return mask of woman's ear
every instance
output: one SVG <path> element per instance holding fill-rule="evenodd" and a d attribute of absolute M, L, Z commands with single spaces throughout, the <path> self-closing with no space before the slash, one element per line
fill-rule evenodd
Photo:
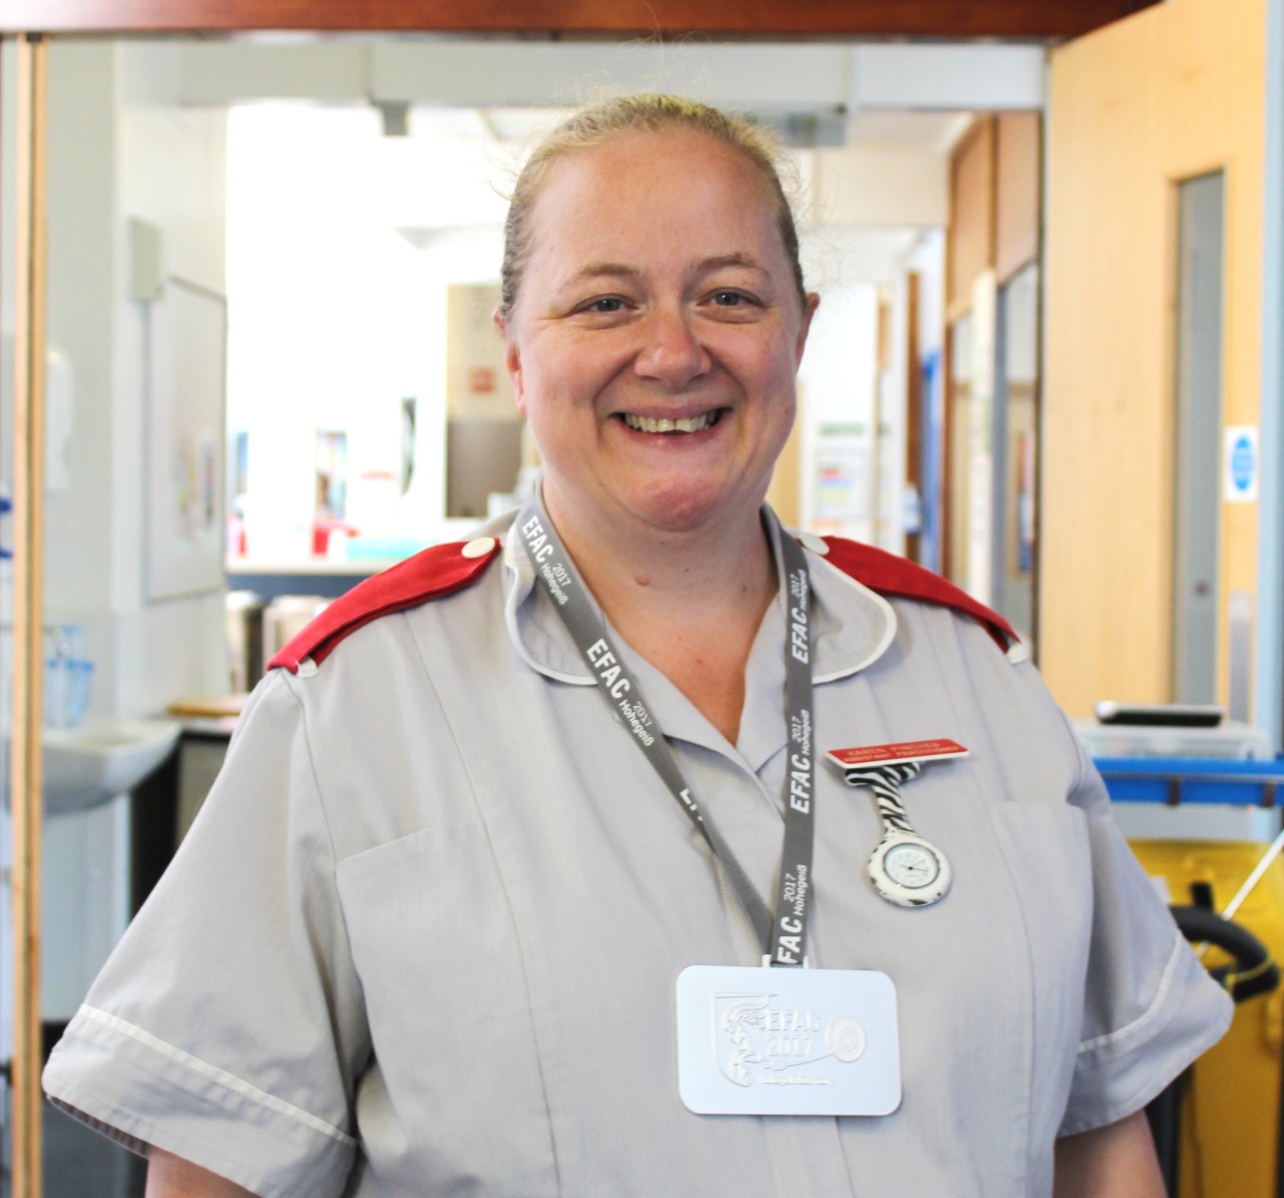
<path fill-rule="evenodd" d="M 514 338 L 510 337 L 510 332 L 500 309 L 496 308 L 492 315 L 493 322 L 505 345 L 505 367 L 512 383 L 516 405 L 520 413 L 525 416 L 524 394 L 523 390 L 520 351 Z"/>
<path fill-rule="evenodd" d="M 796 343 L 796 366 L 800 365 L 805 347 L 811 324 L 820 302 L 820 295 L 815 292 L 807 292 L 803 310 L 801 323 Z"/>

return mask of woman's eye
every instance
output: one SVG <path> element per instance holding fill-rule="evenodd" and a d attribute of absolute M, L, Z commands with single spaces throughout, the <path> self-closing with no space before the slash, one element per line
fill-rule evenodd
<path fill-rule="evenodd" d="M 614 313 L 623 310 L 624 301 L 618 297 L 605 297 L 591 302 L 585 310 L 598 313 Z"/>
<path fill-rule="evenodd" d="M 721 291 L 714 294 L 713 301 L 715 305 L 726 307 L 740 306 L 748 303 L 747 297 L 739 293 L 732 291 Z"/>

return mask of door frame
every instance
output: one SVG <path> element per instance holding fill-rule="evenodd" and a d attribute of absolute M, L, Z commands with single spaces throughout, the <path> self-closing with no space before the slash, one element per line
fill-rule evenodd
<path fill-rule="evenodd" d="M 1048 39 L 1074 38 L 1148 6 L 1153 0 L 996 0 L 960 4 L 955 0 L 811 0 L 741 0 L 736 4 L 713 4 L 703 0 L 285 0 L 6 0 L 0 19 L 0 33 L 230 33 L 253 30 L 375 31 L 485 33 L 601 37 L 702 35 L 737 38 L 894 37 Z"/>
<path fill-rule="evenodd" d="M 13 204 L 17 221 L 15 271 L 14 588 L 14 662 L 10 781 L 14 844 L 13 885 L 15 972 L 11 1195 L 15 1198 L 41 1198 L 40 888 L 44 457 L 45 267 L 45 116 L 49 34 L 228 34 L 259 30 L 334 32 L 389 31 L 588 38 L 704 36 L 724 40 L 901 37 L 960 39 L 1057 40 L 1076 37 L 1149 6 L 1154 0 L 985 0 L 960 6 L 956 0 L 817 0 L 742 0 L 738 5 L 714 5 L 702 0 L 368 0 L 7 0 L 0 15 L 0 34 L 17 41 L 18 102 L 14 113 L 18 168 L 14 196 L 0 199 Z"/>

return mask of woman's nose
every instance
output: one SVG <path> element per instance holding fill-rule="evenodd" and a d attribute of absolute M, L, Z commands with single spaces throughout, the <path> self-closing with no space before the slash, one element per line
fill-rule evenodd
<path fill-rule="evenodd" d="M 655 381 L 670 390 L 679 390 L 705 373 L 710 367 L 709 356 L 693 330 L 687 313 L 680 309 L 665 309 L 656 307 L 642 323 L 644 342 L 635 364 L 636 373 Z"/>

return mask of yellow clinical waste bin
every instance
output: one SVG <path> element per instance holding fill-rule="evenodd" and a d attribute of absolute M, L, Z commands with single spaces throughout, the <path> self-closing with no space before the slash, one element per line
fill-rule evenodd
<path fill-rule="evenodd" d="M 1256 937 L 1274 962 L 1284 961 L 1284 855 L 1275 856 L 1284 840 L 1276 797 L 1284 777 L 1284 761 L 1270 759 L 1269 745 L 1253 744 L 1252 729 L 1230 726 L 1211 730 L 1158 729 L 1193 745 L 1202 736 L 1213 750 L 1198 756 L 1160 756 L 1141 748 L 1138 756 L 1093 755 L 1111 796 L 1116 820 L 1146 872 L 1171 906 L 1206 907 L 1223 916 L 1233 901 L 1232 921 Z M 1231 1028 L 1223 1040 L 1197 1061 L 1180 1090 L 1175 1190 L 1178 1198 L 1282 1198 L 1284 1182 L 1280 1177 L 1282 1060 L 1284 1056 L 1284 987 L 1237 1002 Z M 1141 745 L 1156 729 L 1094 729 L 1083 740 L 1111 745 L 1131 732 Z M 1231 959 L 1218 948 L 1207 948 L 1202 958 L 1211 971 L 1226 968 Z M 1255 870 L 1260 875 L 1245 896 L 1239 893 Z"/>
<path fill-rule="evenodd" d="M 1181 1102 L 1179 1198 L 1275 1198 L 1280 1141 L 1281 1058 L 1284 1051 L 1284 989 L 1279 989 L 1237 1004 L 1232 1025 L 1224 1039 L 1197 1061 Z M 1222 911 L 1264 855 L 1268 846 L 1261 843 L 1137 839 L 1129 842 L 1145 870 L 1173 904 L 1191 904 L 1193 886 L 1208 886 L 1215 911 Z M 1260 939 L 1276 961 L 1284 960 L 1284 858 L 1276 856 L 1233 918 Z M 1207 950 L 1204 963 L 1215 968 L 1229 959 L 1218 949 Z"/>

